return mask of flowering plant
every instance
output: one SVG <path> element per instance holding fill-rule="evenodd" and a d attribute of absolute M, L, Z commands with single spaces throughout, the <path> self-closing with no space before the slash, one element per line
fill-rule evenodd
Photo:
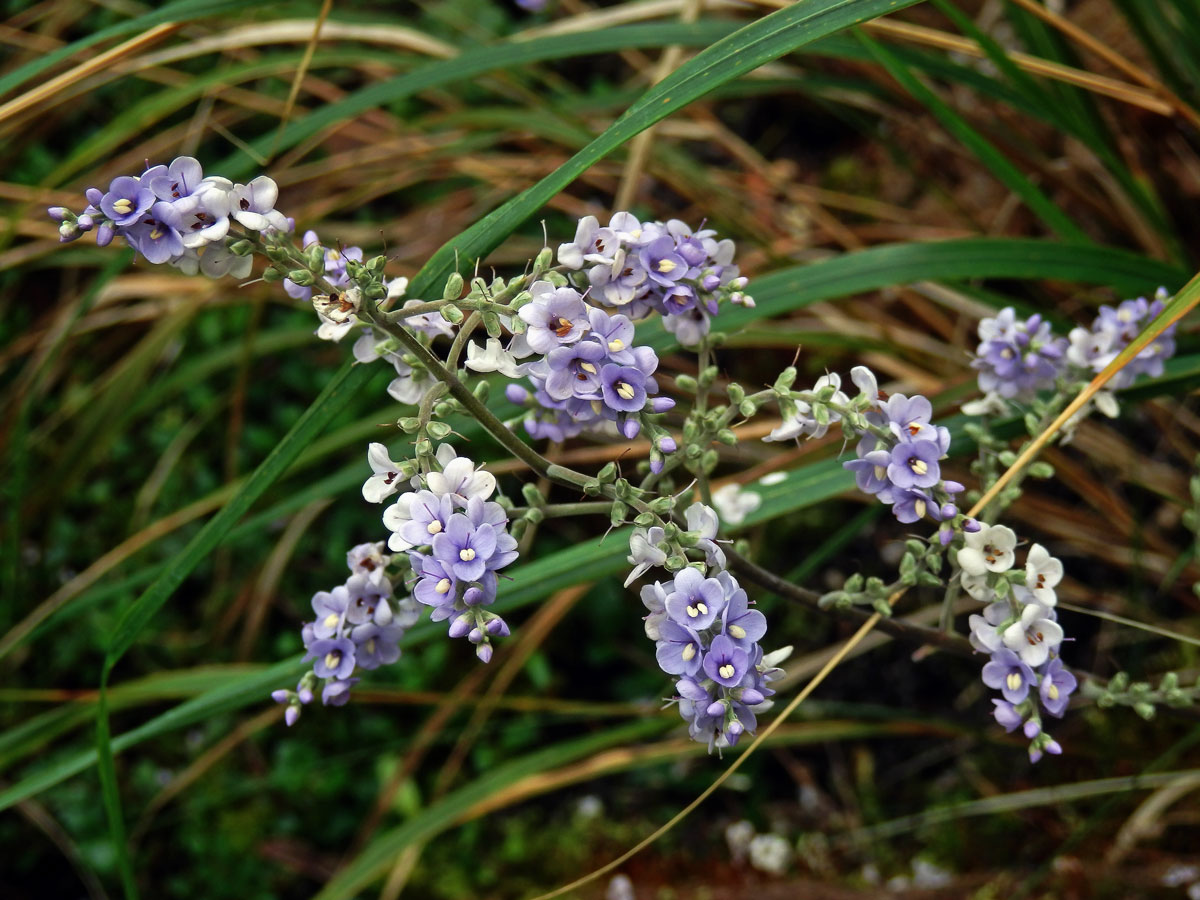
<path fill-rule="evenodd" d="M 856 576 L 818 601 L 821 608 L 843 610 L 865 604 L 886 618 L 907 588 L 925 586 L 947 589 L 947 612 L 959 590 L 985 606 L 970 619 L 970 647 L 989 656 L 981 678 L 1004 698 L 993 700 L 995 718 L 1008 732 L 1022 727 L 1032 760 L 1063 749 L 1044 729 L 1039 709 L 1061 718 L 1078 683 L 1061 656 L 1064 634 L 1054 610 L 1064 565 L 1035 543 L 1022 570 L 1015 568 L 1017 536 L 1010 528 L 977 519 L 979 507 L 992 519 L 1017 497 L 1016 488 L 965 513 L 956 500 L 966 486 L 942 475 L 952 432 L 934 421 L 930 398 L 880 391 L 876 374 L 860 365 L 849 374 L 857 394 L 844 393 L 840 376 L 830 372 L 806 390 L 794 390 L 797 368 L 784 370 L 771 388 L 752 393 L 730 383 L 728 405 L 708 408 L 722 309 L 755 304 L 735 263 L 733 243 L 678 220 L 645 223 L 628 212 L 580 219 L 573 240 L 542 250 L 520 276 L 488 282 L 452 275 L 439 299 L 404 298 L 407 280 L 386 277 L 383 256 L 367 260 L 358 247 L 328 247 L 310 230 L 296 246 L 292 221 L 275 208 L 279 190 L 266 175 L 243 185 L 204 173 L 198 160 L 182 157 L 88 192 L 85 210 L 50 209 L 65 242 L 94 229 L 101 246 L 121 237 L 148 261 L 214 277 L 247 277 L 256 254 L 267 260 L 264 277 L 315 308 L 319 338 L 337 342 L 355 331 L 354 358 L 363 365 L 386 360 L 396 371 L 387 394 L 417 414 L 400 414 L 395 426 L 410 437 L 398 461 L 383 442 L 370 443 L 363 498 L 387 505 L 381 518 L 389 537 L 350 548 L 346 583 L 315 594 L 302 637 L 312 667 L 293 689 L 273 692 L 291 726 L 319 689 L 324 705 L 345 705 L 359 674 L 400 660 L 402 638 L 426 607 L 452 638 L 467 638 L 485 664 L 510 627 L 491 607 L 500 593 L 504 569 L 519 557 L 526 530 L 549 515 L 606 515 L 614 527 L 630 522 L 627 588 L 638 582 L 658 666 L 675 680 L 673 699 L 691 737 L 712 749 L 735 746 L 769 707 L 790 648 L 765 654 L 766 619 L 737 579 L 735 569 L 761 577 L 761 569 L 726 548 L 722 530 L 756 509 L 761 498 L 730 483 L 714 494 L 708 482 L 720 460 L 712 444 L 738 441 L 730 426 L 774 404 L 783 416 L 764 441 L 823 438 L 835 424 L 855 446 L 855 457 L 844 463 L 861 491 L 888 505 L 900 524 L 935 526 L 932 534 L 910 540 L 895 584 Z M 1032 438 L 1162 310 L 1170 297 L 1161 289 L 1152 303 L 1140 298 L 1102 309 L 1092 326 L 1061 338 L 1038 314 L 1019 321 L 1012 307 L 980 322 L 975 367 L 983 397 L 963 409 L 985 418 L 970 432 L 986 451 L 997 448 L 988 421 L 1022 403 L 1033 407 Z M 553 505 L 533 482 L 521 487 L 522 507 L 501 491 L 494 476 L 450 444 L 450 413 L 465 413 L 538 476 L 600 500 Z M 630 480 L 611 462 L 592 475 L 553 463 L 515 434 L 518 419 L 531 439 L 562 442 L 585 433 L 615 440 L 649 439 L 641 480 Z M 684 413 L 663 391 L 659 355 L 637 339 L 638 326 L 652 316 L 699 359 L 699 377 L 675 374 L 673 387 L 692 401 Z M 1109 385 L 1128 386 L 1139 373 L 1158 375 L 1173 350 L 1172 327 L 1139 352 Z M 503 395 L 525 412 L 506 425 L 486 403 L 489 372 L 508 380 Z M 1105 391 L 1090 401 L 1109 416 L 1117 414 L 1115 396 Z M 980 460 L 985 491 L 996 473 Z M 1066 437 L 1088 410 L 1075 409 Z M 483 346 L 471 339 L 483 327 Z"/>

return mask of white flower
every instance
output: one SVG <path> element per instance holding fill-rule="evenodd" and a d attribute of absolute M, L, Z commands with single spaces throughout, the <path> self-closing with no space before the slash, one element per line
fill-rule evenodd
<path fill-rule="evenodd" d="M 1027 556 L 1026 571 L 1026 587 L 1032 594 L 1036 602 L 1050 609 L 1056 605 L 1056 595 L 1054 589 L 1063 577 L 1063 564 L 1052 556 L 1038 543 L 1031 547 Z"/>
<path fill-rule="evenodd" d="M 695 547 L 705 553 L 708 565 L 721 569 L 726 568 L 726 560 L 723 552 L 715 541 L 719 529 L 720 521 L 715 511 L 702 503 L 696 501 L 684 512 L 688 531 L 700 533 Z"/>
<path fill-rule="evenodd" d="M 379 503 L 397 492 L 400 488 L 400 465 L 390 459 L 386 445 L 374 442 L 369 445 L 368 460 L 374 474 L 363 484 L 362 492 L 365 499 L 372 503 Z"/>
<path fill-rule="evenodd" d="M 451 495 L 460 501 L 465 506 L 472 497 L 478 497 L 486 502 L 496 490 L 497 483 L 494 475 L 481 469 L 476 469 L 475 463 L 468 458 L 455 456 L 452 446 L 444 444 L 439 447 L 437 457 L 443 464 L 443 471 L 429 473 L 426 478 L 426 484 L 429 490 L 438 496 Z"/>
<path fill-rule="evenodd" d="M 472 342 L 467 344 L 466 352 L 467 358 L 466 367 L 478 372 L 498 372 L 510 378 L 516 378 L 520 376 L 515 358 L 504 350 L 499 339 L 489 338 L 486 343 L 486 349 L 481 349 L 479 345 Z"/>
<path fill-rule="evenodd" d="M 782 875 L 786 870 L 791 860 L 792 852 L 790 843 L 781 836 L 774 834 L 761 834 L 755 836 L 750 842 L 748 847 L 750 863 L 755 868 L 773 875 Z"/>
<path fill-rule="evenodd" d="M 971 575 L 964 573 L 961 579 L 961 584 L 964 591 L 975 600 L 982 602 L 987 602 L 992 598 L 993 592 L 988 583 L 986 574 Z"/>
<path fill-rule="evenodd" d="M 411 506 L 416 493 L 402 493 L 394 503 L 385 510 L 382 517 L 383 525 L 394 533 L 388 539 L 388 547 L 394 552 L 402 552 L 410 549 L 414 546 L 400 536 L 399 532 L 412 519 Z"/>
<path fill-rule="evenodd" d="M 830 425 L 840 420 L 841 415 L 827 408 L 828 420 L 820 424 L 812 414 L 812 405 L 804 401 L 795 401 L 796 413 L 773 430 L 763 441 L 781 441 L 808 435 L 814 438 L 821 438 L 826 434 Z M 813 385 L 812 392 L 818 392 L 823 388 L 831 386 L 835 389 L 828 402 L 846 406 L 849 402 L 847 396 L 840 390 L 841 384 L 840 376 L 835 373 L 823 376 Z"/>
<path fill-rule="evenodd" d="M 971 416 L 993 416 L 1007 414 L 1009 407 L 1007 401 L 995 392 L 989 392 L 982 398 L 963 404 L 961 409 L 964 414 Z"/>
<path fill-rule="evenodd" d="M 655 526 L 648 529 L 636 528 L 630 536 L 630 556 L 626 559 L 634 567 L 623 586 L 628 587 L 648 569 L 664 565 L 668 554 L 656 545 L 664 540 L 665 533 L 661 527 Z"/>
<path fill-rule="evenodd" d="M 415 375 L 413 368 L 404 362 L 399 355 L 395 355 L 390 358 L 398 376 L 390 382 L 387 388 L 387 393 L 399 402 L 407 404 L 418 404 L 426 391 L 433 383 L 434 379 L 426 374 L 419 376 Z"/>
<path fill-rule="evenodd" d="M 1046 662 L 1052 649 L 1056 649 L 1063 639 L 1063 629 L 1049 616 L 1053 615 L 1051 610 L 1036 603 L 1030 603 L 1023 608 L 1020 620 L 1007 627 L 1003 633 L 1003 644 L 1020 657 L 1022 661 L 1032 668 L 1037 668 Z"/>
<path fill-rule="evenodd" d="M 879 391 L 876 377 L 870 369 L 864 366 L 857 366 L 851 369 L 851 380 L 862 394 L 866 395 L 871 405 L 877 404 L 879 397 Z"/>
<path fill-rule="evenodd" d="M 737 483 L 730 483 L 713 492 L 712 497 L 713 503 L 722 521 L 731 526 L 740 525 L 745 519 L 746 515 L 754 511 L 761 505 L 762 499 L 758 493 L 744 490 Z"/>
<path fill-rule="evenodd" d="M 957 561 L 962 570 L 969 575 L 980 575 L 986 572 L 1004 572 L 1012 567 L 1015 559 L 1013 549 L 1016 544 L 1016 535 L 1012 530 L 1002 525 L 988 526 L 980 523 L 981 527 L 978 532 L 966 534 L 965 539 L 966 546 L 957 552 Z"/>
<path fill-rule="evenodd" d="M 659 581 L 643 586 L 640 593 L 641 600 L 649 613 L 644 619 L 645 624 L 644 628 L 646 635 L 650 640 L 657 641 L 661 639 L 660 626 L 668 617 L 665 606 L 667 592 Z"/>
<path fill-rule="evenodd" d="M 969 617 L 970 634 L 969 639 L 971 644 L 976 650 L 990 654 L 1000 649 L 1003 645 L 1002 635 L 996 629 L 1001 624 L 1009 617 L 1009 605 L 1003 601 L 996 601 L 985 608 L 982 615 L 973 615 Z"/>

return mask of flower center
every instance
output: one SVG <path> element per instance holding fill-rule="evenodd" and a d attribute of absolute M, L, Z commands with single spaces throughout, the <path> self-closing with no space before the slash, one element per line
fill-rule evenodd
<path fill-rule="evenodd" d="M 340 617 L 337 613 L 331 613 L 326 618 L 323 623 L 325 627 L 332 628 L 336 626 Z"/>
<path fill-rule="evenodd" d="M 442 525 L 439 520 L 434 519 L 426 527 L 427 532 L 431 535 L 436 535 L 442 531 Z"/>
<path fill-rule="evenodd" d="M 616 391 L 619 396 L 626 400 L 632 400 L 635 396 L 635 389 L 627 383 L 623 382 L 617 382 L 615 386 Z"/>
<path fill-rule="evenodd" d="M 123 198 L 116 201 L 113 205 L 114 210 L 124 215 L 129 213 L 133 207 L 132 203 L 129 199 Z"/>
<path fill-rule="evenodd" d="M 451 584 L 450 579 L 444 577 L 438 581 L 435 587 L 436 592 L 443 595 L 449 592 Z"/>
<path fill-rule="evenodd" d="M 732 678 L 735 673 L 735 669 L 732 664 L 726 663 L 719 668 L 718 671 L 722 678 L 727 679 Z"/>
<path fill-rule="evenodd" d="M 550 326 L 555 333 L 559 338 L 563 338 L 567 337 L 573 328 L 573 324 L 568 320 L 560 316 L 551 320 Z"/>
<path fill-rule="evenodd" d="M 1006 682 L 1008 689 L 1014 691 L 1019 690 L 1023 682 L 1021 675 L 1016 672 L 1010 672 L 1006 678 Z"/>
<path fill-rule="evenodd" d="M 745 629 L 737 625 L 730 625 L 727 630 L 732 637 L 739 640 L 746 637 L 746 633 Z"/>
<path fill-rule="evenodd" d="M 657 269 L 660 273 L 667 274 L 671 272 L 676 268 L 676 264 L 672 261 L 668 259 L 661 259 L 657 265 Z"/>
<path fill-rule="evenodd" d="M 925 475 L 928 470 L 928 466 L 925 461 L 917 457 L 912 457 L 909 462 L 910 467 L 913 472 L 918 475 Z"/>
<path fill-rule="evenodd" d="M 468 547 L 461 550 L 459 554 L 461 560 L 464 561 L 469 562 L 474 560 L 476 556 L 475 549 Z"/>
<path fill-rule="evenodd" d="M 1060 696 L 1059 690 L 1055 684 L 1051 683 L 1047 689 L 1046 693 L 1050 700 L 1057 700 Z"/>
<path fill-rule="evenodd" d="M 580 370 L 589 374 L 593 374 L 593 375 L 597 372 L 596 368 L 592 363 L 584 361 L 579 364 Z"/>
<path fill-rule="evenodd" d="M 375 651 L 376 642 L 373 638 L 367 641 L 366 648 L 367 653 L 373 655 Z"/>
<path fill-rule="evenodd" d="M 613 339 L 607 343 L 608 349 L 612 352 L 618 352 L 624 349 L 625 345 L 623 341 L 619 339 Z"/>
<path fill-rule="evenodd" d="M 159 240 L 163 236 L 163 232 L 156 228 L 150 234 L 150 240 Z"/>
<path fill-rule="evenodd" d="M 682 657 L 684 661 L 689 661 L 695 657 L 696 653 L 696 649 L 695 644 L 689 643 L 682 652 Z"/>
<path fill-rule="evenodd" d="M 707 606 L 702 601 L 687 607 L 687 614 L 692 618 L 707 614 L 708 610 Z"/>
<path fill-rule="evenodd" d="M 339 664 L 341 656 L 340 651 L 329 651 L 324 660 L 325 666 L 332 670 L 337 668 Z"/>
<path fill-rule="evenodd" d="M 914 510 L 919 518 L 924 518 L 926 513 L 927 505 L 925 501 L 921 499 L 917 499 L 914 504 Z"/>

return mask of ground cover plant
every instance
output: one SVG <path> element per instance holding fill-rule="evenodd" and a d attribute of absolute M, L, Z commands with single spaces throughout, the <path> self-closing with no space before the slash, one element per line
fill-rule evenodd
<path fill-rule="evenodd" d="M 318 897 L 1169 896 L 1200 894 L 1196 841 L 1198 455 L 1195 244 L 1198 179 L 1194 3 L 804 1 L 792 4 L 646 3 L 235 4 L 201 0 L 184 4 L 13 4 L 5 10 L 0 126 L 4 133 L 4 540 L 0 542 L 1 844 L 5 894 Z"/>

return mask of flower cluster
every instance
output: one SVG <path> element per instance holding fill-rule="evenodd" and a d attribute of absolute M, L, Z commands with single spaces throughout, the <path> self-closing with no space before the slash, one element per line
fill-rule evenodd
<path fill-rule="evenodd" d="M 734 245 L 731 240 L 716 240 L 713 229 L 695 230 L 680 220 L 642 223 L 629 212 L 617 212 L 604 227 L 592 215 L 580 219 L 574 240 L 558 247 L 558 262 L 575 274 L 576 287 L 587 288 L 594 301 L 605 306 L 622 308 L 632 319 L 639 319 L 656 310 L 663 316 L 664 326 L 685 346 L 697 346 L 711 328 L 710 318 L 718 312 L 720 299 L 753 307 L 753 300 L 743 292 L 747 283 L 733 263 Z"/>
<path fill-rule="evenodd" d="M 349 699 L 351 689 L 360 679 L 353 676 L 357 669 L 372 670 L 394 662 L 400 657 L 399 641 L 405 632 L 419 617 L 419 607 L 410 595 L 393 601 L 393 583 L 386 573 L 392 558 L 383 553 L 383 543 L 366 543 L 352 548 L 346 556 L 351 575 L 346 582 L 329 592 L 320 591 L 312 597 L 315 620 L 303 625 L 302 636 L 307 653 L 304 661 L 314 660 L 313 669 L 305 673 L 294 691 L 278 690 L 271 695 L 277 702 L 286 704 L 285 721 L 290 726 L 298 720 L 302 706 L 311 702 L 318 683 L 324 681 L 320 696 L 325 705 L 343 706 Z"/>
<path fill-rule="evenodd" d="M 502 618 L 486 609 L 497 597 L 498 571 L 517 559 L 517 542 L 508 532 L 508 517 L 502 505 L 489 499 L 496 490 L 496 478 L 444 444 L 437 449 L 436 460 L 441 469 L 413 476 L 409 483 L 414 490 L 403 493 L 383 513 L 383 524 L 392 532 L 387 545 L 394 553 L 406 552 L 415 581 L 412 593 L 417 601 L 432 608 L 432 621 L 450 620 L 449 633 L 452 638 L 465 637 L 476 646 L 477 657 L 487 663 L 492 656 L 491 637 L 506 636 L 510 631 Z M 364 499 L 379 503 L 402 490 L 405 466 L 391 461 L 383 444 L 371 444 L 369 457 L 374 473 L 363 486 Z"/>
<path fill-rule="evenodd" d="M 931 424 L 932 406 L 927 397 L 896 394 L 886 398 L 880 393 L 874 373 L 860 365 L 851 371 L 851 380 L 860 392 L 852 399 L 841 390 L 841 378 L 836 374 L 823 375 L 810 391 L 789 398 L 790 408 L 782 423 L 763 440 L 782 440 L 802 437 L 818 438 L 825 435 L 832 424 L 840 422 L 847 435 L 857 436 L 856 459 L 845 462 L 844 467 L 853 472 L 859 489 L 890 505 L 899 522 L 908 524 L 928 518 L 947 524 L 940 537 L 947 544 L 954 534 L 953 524 L 958 521 L 959 511 L 951 497 L 965 489 L 960 483 L 942 478 L 939 461 L 947 455 L 951 437 L 947 428 Z"/>
<path fill-rule="evenodd" d="M 1066 339 L 1056 335 L 1038 313 L 1019 321 L 1011 306 L 980 322 L 978 330 L 980 341 L 971 364 L 979 372 L 978 383 L 986 398 L 963 407 L 968 414 L 1006 411 L 1008 401 L 1030 401 L 1038 391 L 1053 388 L 1061 378 L 1072 385 L 1088 381 L 1103 369 L 1164 309 L 1169 296 L 1165 288 L 1159 288 L 1152 302 L 1143 297 L 1122 302 L 1116 307 L 1102 306 L 1090 328 L 1075 327 Z M 1175 353 L 1173 324 L 1120 370 L 1108 384 L 1110 390 L 1127 387 L 1142 373 L 1156 378 L 1163 373 L 1163 362 Z M 1117 415 L 1116 403 L 1109 393 L 1098 397 L 1096 406 L 1109 415 Z"/>
<path fill-rule="evenodd" d="M 786 657 L 790 649 L 765 656 L 759 643 L 768 626 L 762 613 L 752 608 L 746 592 L 724 568 L 725 556 L 714 539 L 720 525 L 714 511 L 696 502 L 685 513 L 689 530 L 678 537 L 690 548 L 704 554 L 704 560 L 682 566 L 670 581 L 650 583 L 641 589 L 641 600 L 650 613 L 645 618 L 646 635 L 656 642 L 656 658 L 662 671 L 676 677 L 677 702 L 692 739 L 721 747 L 736 745 L 743 733 L 753 733 L 757 725 L 756 712 L 768 709 L 767 701 L 775 692 L 767 685 L 783 675 L 775 665 Z M 668 563 L 669 551 L 682 560 L 686 550 L 669 542 L 663 528 L 636 529 L 631 539 L 631 564 L 636 565 L 626 586 L 649 569 Z"/>
<path fill-rule="evenodd" d="M 995 317 L 982 319 L 978 328 L 979 343 L 971 366 L 979 371 L 978 383 L 981 390 L 1008 400 L 1031 398 L 1038 390 L 1052 387 L 1063 368 L 1067 341 L 1052 334 L 1050 325 L 1037 313 L 1022 321 L 1017 319 L 1014 308 L 1007 307 Z"/>
<path fill-rule="evenodd" d="M 279 188 L 271 178 L 262 175 L 243 185 L 219 176 L 205 176 L 199 162 L 191 157 L 178 157 L 168 165 L 154 165 L 138 176 L 121 175 L 111 182 L 107 191 L 89 187 L 85 193 L 88 205 L 80 215 L 62 206 L 49 209 L 49 215 L 59 223 L 60 240 L 69 242 L 94 229 L 98 246 L 106 246 L 118 235 L 151 263 L 168 263 L 191 275 L 199 271 L 210 277 L 246 277 L 251 269 L 250 245 L 241 243 L 230 227 L 237 223 L 245 232 L 289 232 L 293 223 L 275 208 Z"/>
<path fill-rule="evenodd" d="M 524 425 L 532 437 L 561 441 L 610 422 L 629 440 L 642 431 L 641 411 L 663 412 L 675 405 L 673 399 L 654 397 L 659 385 L 653 376 L 659 361 L 652 348 L 634 345 L 634 323 L 626 316 L 587 306 L 578 291 L 568 286 L 556 287 L 546 280 L 532 284 L 530 302 L 521 307 L 518 314 L 526 330 L 515 338 L 509 351 L 519 357 L 537 353 L 543 356 L 520 367 L 535 387 L 532 394 L 519 385 L 508 385 L 507 398 L 530 408 Z"/>
<path fill-rule="evenodd" d="M 980 530 L 965 535 L 963 547 L 956 552 L 964 590 L 975 599 L 988 604 L 981 615 L 970 616 L 971 645 L 990 656 L 981 673 L 986 686 L 1000 691 L 1003 699 L 994 699 L 994 717 L 1009 733 L 1020 727 L 1030 741 L 1030 759 L 1036 763 L 1044 753 L 1060 754 L 1063 748 L 1043 730 L 1039 708 L 1053 716 L 1061 718 L 1077 685 L 1075 677 L 1065 668 L 1059 655 L 1064 634 L 1055 614 L 1056 599 L 1055 588 L 1063 577 L 1063 565 L 1037 543 L 1028 550 L 1024 572 L 1014 570 L 1016 535 L 1006 526 L 981 524 Z"/>
<path fill-rule="evenodd" d="M 1068 363 L 1093 375 L 1107 366 L 1140 332 L 1146 325 L 1161 313 L 1170 297 L 1166 289 L 1159 287 L 1152 302 L 1143 297 L 1124 301 L 1116 307 L 1102 306 L 1090 329 L 1076 328 L 1069 333 L 1069 347 L 1066 353 Z M 1109 383 L 1111 390 L 1129 386 L 1141 374 L 1159 378 L 1163 373 L 1165 360 L 1173 356 L 1176 350 L 1174 336 L 1176 327 L 1174 323 L 1124 366 Z"/>

